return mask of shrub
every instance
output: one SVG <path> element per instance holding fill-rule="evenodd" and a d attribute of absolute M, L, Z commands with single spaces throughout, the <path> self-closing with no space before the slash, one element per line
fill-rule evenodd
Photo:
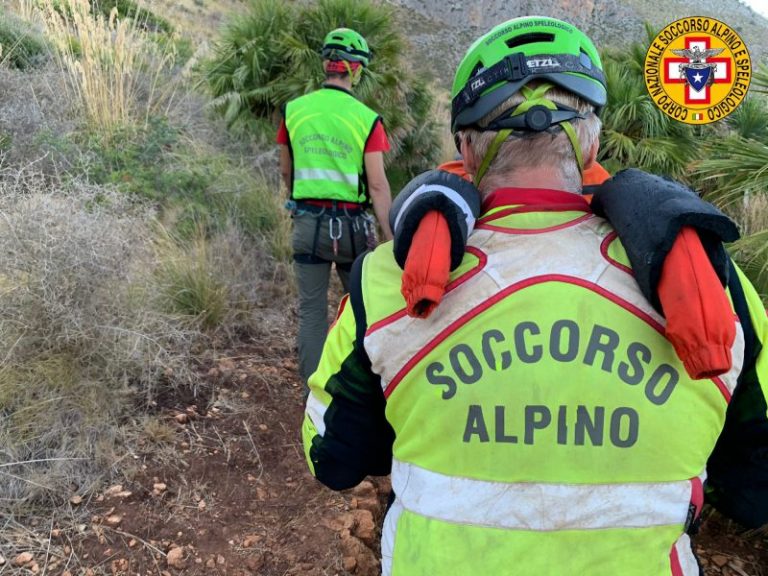
<path fill-rule="evenodd" d="M 172 25 L 165 19 L 145 8 L 140 6 L 133 0 L 90 0 L 91 11 L 95 14 L 98 13 L 108 18 L 113 10 L 116 10 L 119 17 L 130 19 L 136 22 L 140 28 L 153 32 L 161 32 L 167 34 L 172 34 L 174 30 Z"/>
<path fill-rule="evenodd" d="M 47 60 L 48 49 L 42 37 L 27 23 L 11 15 L 0 9 L 0 63 L 4 63 L 15 69 L 27 70 L 40 65 Z"/>
<path fill-rule="evenodd" d="M 270 186 L 264 177 L 255 175 L 252 168 L 235 165 L 231 157 L 209 149 L 196 146 L 183 132 L 162 119 L 156 119 L 144 126 L 117 129 L 109 133 L 91 132 L 76 134 L 68 138 L 51 138 L 49 143 L 63 160 L 71 163 L 67 170 L 97 185 L 113 185 L 137 199 L 146 199 L 156 203 L 161 213 L 161 217 L 173 234 L 185 238 L 192 238 L 201 226 L 208 234 L 220 230 L 233 223 L 252 239 L 271 238 L 282 233 L 281 229 L 289 226 L 280 214 L 284 212 L 276 186 Z M 282 249 L 272 250 L 272 256 L 283 259 Z"/>
<path fill-rule="evenodd" d="M 275 0 L 252 0 L 248 13 L 231 22 L 214 48 L 214 55 L 204 68 L 214 99 L 214 106 L 233 129 L 258 134 L 263 130 L 265 120 L 270 121 L 272 142 L 279 110 L 286 102 L 319 87 L 324 77 L 319 51 L 326 33 L 338 26 L 349 26 L 364 35 L 374 52 L 374 58 L 355 91 L 359 98 L 383 116 L 393 149 L 387 156 L 387 163 L 408 178 L 423 170 L 434 166 L 440 153 L 433 113 L 433 96 L 426 83 L 411 70 L 404 52 L 405 40 L 397 29 L 389 9 L 366 1 L 324 0 L 314 3 L 291 5 Z"/>
<path fill-rule="evenodd" d="M 208 332 L 215 332 L 233 337 L 255 330 L 259 322 L 256 310 L 272 302 L 276 289 L 269 284 L 281 274 L 283 267 L 274 265 L 274 260 L 268 253 L 269 243 L 266 238 L 253 238 L 244 233 L 234 222 L 229 223 L 213 233 L 208 233 L 201 225 L 190 239 L 161 230 L 156 243 L 156 259 L 160 264 L 156 273 L 157 283 L 160 288 L 165 308 L 170 312 L 181 315 Z M 278 285 L 277 292 L 284 292 Z"/>
<path fill-rule="evenodd" d="M 204 229 L 198 229 L 197 234 L 191 239 L 187 240 L 176 238 L 166 232 L 161 237 L 159 244 L 159 259 L 162 263 L 158 271 L 160 285 L 167 308 L 172 312 L 194 318 L 206 329 L 211 329 L 221 325 L 227 312 L 228 304 L 226 287 L 221 278 L 213 273 L 208 239 Z"/>
<path fill-rule="evenodd" d="M 161 384 L 177 386 L 190 385 L 191 347 L 200 337 L 156 309 L 156 290 L 151 281 L 152 262 L 146 212 L 129 204 L 123 195 L 73 182 L 65 191 L 26 173 L 4 171 L 0 176 L 0 241 L 4 247 L 0 255 L 0 345 L 4 351 L 0 380 L 0 499 L 11 511 L 66 501 L 72 488 L 84 493 L 109 473 L 124 448 L 120 444 L 136 405 L 149 402 Z"/>

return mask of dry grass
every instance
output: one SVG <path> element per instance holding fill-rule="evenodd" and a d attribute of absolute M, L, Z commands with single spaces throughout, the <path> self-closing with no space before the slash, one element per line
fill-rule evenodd
<path fill-rule="evenodd" d="M 754 234 L 768 230 L 768 193 L 748 195 L 743 199 L 738 221 L 742 227 L 744 235 Z"/>
<path fill-rule="evenodd" d="M 176 430 L 150 413 L 158 407 L 199 393 L 195 367 L 215 352 L 210 349 L 247 335 L 260 336 L 263 310 L 272 310 L 292 288 L 290 264 L 280 259 L 290 253 L 289 222 L 271 185 L 254 178 L 253 165 L 274 165 L 273 153 L 244 147 L 224 134 L 218 122 L 205 119 L 204 103 L 198 95 L 175 94 L 178 76 L 168 75 L 169 57 L 148 43 L 144 32 L 131 23 L 85 14 L 86 0 L 65 0 L 75 7 L 68 18 L 47 10 L 45 28 L 57 50 L 55 64 L 31 74 L 0 68 L 0 137 L 8 136 L 12 145 L 0 149 L 0 395 L 0 552 L 7 561 L 0 574 L 16 571 L 9 566 L 17 552 L 33 552 L 42 573 L 61 574 L 66 568 L 77 574 L 80 561 L 71 555 L 72 544 L 87 533 L 89 498 L 114 478 L 131 474 L 136 456 L 151 450 L 159 459 L 174 457 L 169 446 Z M 188 136 L 206 149 L 233 158 L 233 178 L 221 178 L 199 201 L 230 197 L 232 221 L 191 239 L 157 236 L 156 214 L 115 190 L 86 184 L 87 175 L 66 172 L 76 156 L 84 153 L 71 134 L 84 126 L 100 134 L 124 123 L 141 124 L 157 112 L 176 120 Z M 168 312 L 169 295 L 174 292 L 169 271 L 176 271 L 176 293 L 197 289 L 202 304 L 195 313 Z M 38 0 L 15 0 L 14 9 L 30 20 L 43 16 Z M 68 146 L 45 157 L 46 142 L 62 141 Z M 80 507 L 69 504 L 74 494 L 84 497 Z M 203 331 L 212 310 L 216 321 Z M 250 179 L 240 178 L 238 170 L 250 173 Z"/>
<path fill-rule="evenodd" d="M 111 473 L 125 455 L 124 436 L 137 405 L 150 401 L 160 383 L 177 386 L 192 384 L 192 347 L 200 336 L 155 309 L 154 286 L 148 273 L 152 265 L 147 214 L 130 206 L 121 195 L 75 183 L 65 190 L 49 191 L 50 184 L 38 176 L 5 170 L 0 175 L 0 272 L 0 346 L 3 352 L 0 374 L 0 505 L 6 514 L 30 514 L 67 501 L 72 491 L 86 494 Z"/>
<path fill-rule="evenodd" d="M 271 304 L 281 291 L 279 280 L 286 269 L 269 254 L 274 248 L 271 241 L 263 237 L 255 238 L 247 234 L 233 221 L 229 221 L 222 229 L 210 235 L 201 226 L 191 238 L 179 237 L 162 228 L 155 238 L 156 259 L 158 263 L 156 275 L 158 286 L 166 309 L 187 318 L 194 326 L 232 341 L 254 332 L 259 322 L 259 310 Z M 282 237 L 277 233 L 274 242 Z"/>
<path fill-rule="evenodd" d="M 167 74 L 174 59 L 172 49 L 161 49 L 148 39 L 148 34 L 136 20 L 118 18 L 116 9 L 106 18 L 99 14 L 92 14 L 89 0 L 61 0 L 64 10 L 57 10 L 53 3 L 45 3 L 40 12 L 47 36 L 55 45 L 58 65 L 66 74 L 73 101 L 79 103 L 92 127 L 106 131 L 133 123 L 145 124 L 151 116 L 164 113 L 172 101 L 175 88 Z"/>
<path fill-rule="evenodd" d="M 39 0 L 10 0 L 10 9 L 20 16 L 23 19 L 29 22 L 37 22 L 40 15 L 39 6 Z"/>

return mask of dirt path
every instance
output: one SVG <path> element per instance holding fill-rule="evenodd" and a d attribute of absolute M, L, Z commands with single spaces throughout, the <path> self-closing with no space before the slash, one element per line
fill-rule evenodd
<path fill-rule="evenodd" d="M 93 536 L 84 540 L 77 551 L 82 563 L 94 567 L 93 574 L 138 575 L 150 574 L 219 575 L 322 575 L 379 573 L 375 554 L 378 526 L 388 488 L 368 482 L 343 496 L 325 489 L 308 474 L 298 431 L 303 414 L 301 387 L 293 354 L 293 332 L 271 332 L 268 341 L 248 344 L 219 359 L 205 377 L 215 385 L 215 395 L 206 407 L 203 402 L 167 409 L 166 421 L 176 430 L 172 448 L 158 451 L 149 446 L 138 454 L 140 471 L 133 480 L 105 491 L 90 525 Z"/>
<path fill-rule="evenodd" d="M 204 376 L 215 384 L 216 395 L 209 402 L 168 407 L 165 418 L 175 431 L 171 446 L 161 449 L 148 445 L 136 453 L 139 472 L 131 482 L 106 490 L 77 553 L 83 565 L 92 567 L 90 574 L 185 576 L 200 575 L 262 576 L 377 575 L 378 529 L 388 488 L 385 481 L 367 482 L 353 491 L 339 495 L 324 488 L 308 475 L 298 432 L 302 416 L 301 388 L 293 358 L 293 328 L 281 332 L 267 329 L 262 337 L 220 358 Z M 765 535 L 739 535 L 738 528 L 715 514 L 708 517 L 697 545 L 708 576 L 768 576 L 768 543 Z"/>

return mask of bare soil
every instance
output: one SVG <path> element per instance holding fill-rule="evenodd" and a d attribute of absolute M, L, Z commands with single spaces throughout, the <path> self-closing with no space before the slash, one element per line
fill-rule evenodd
<path fill-rule="evenodd" d="M 209 367 L 203 376 L 214 386 L 215 394 L 194 404 L 169 402 L 163 409 L 164 418 L 176 430 L 171 445 L 159 450 L 150 443 L 136 453 L 138 471 L 133 480 L 107 490 L 100 497 L 85 536 L 74 550 L 83 568 L 71 574 L 154 575 L 229 575 L 233 576 L 348 575 L 374 576 L 380 572 L 377 557 L 379 529 L 389 488 L 386 479 L 374 479 L 347 493 L 333 493 L 314 480 L 307 471 L 299 434 L 303 408 L 302 389 L 296 368 L 292 326 L 281 331 L 269 330 L 269 338 L 244 344 Z M 750 533 L 708 509 L 696 546 L 707 576 L 768 576 L 768 536 L 764 533 Z"/>

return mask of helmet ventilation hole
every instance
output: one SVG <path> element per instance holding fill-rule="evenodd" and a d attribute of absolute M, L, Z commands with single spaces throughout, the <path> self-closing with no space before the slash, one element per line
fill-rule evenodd
<path fill-rule="evenodd" d="M 512 37 L 505 42 L 508 47 L 512 48 L 528 44 L 544 42 L 553 42 L 555 38 L 554 34 L 546 33 L 531 33 Z"/>
<path fill-rule="evenodd" d="M 485 66 L 481 63 L 483 62 L 478 62 L 473 69 L 470 74 L 471 79 L 472 78 L 474 77 L 483 70 L 485 69 Z"/>

